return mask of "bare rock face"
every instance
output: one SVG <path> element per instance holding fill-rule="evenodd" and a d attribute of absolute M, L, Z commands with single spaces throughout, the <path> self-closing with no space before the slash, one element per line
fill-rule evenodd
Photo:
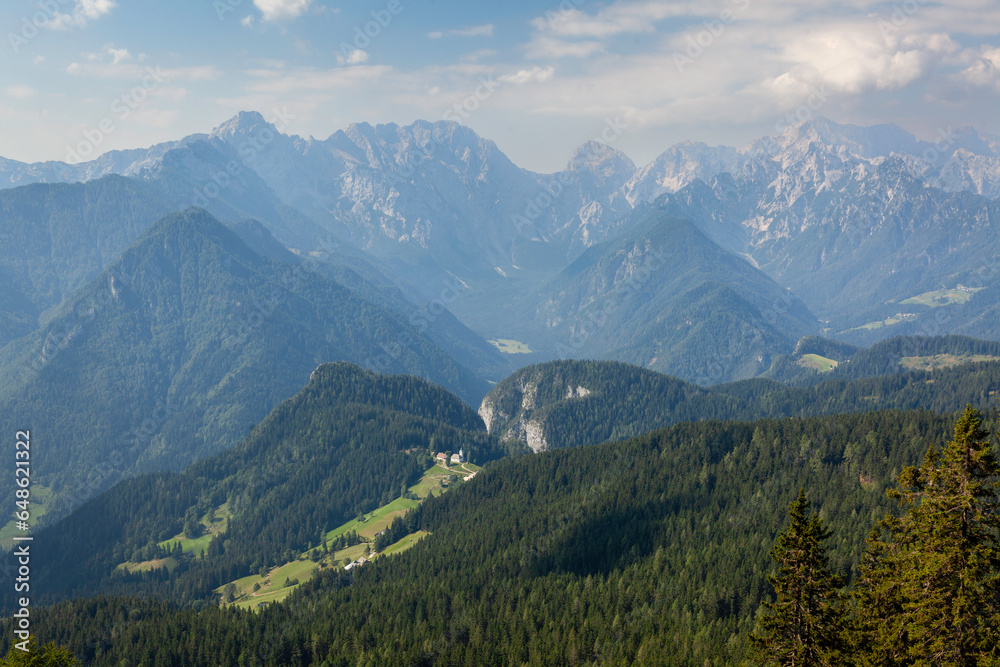
<path fill-rule="evenodd" d="M 546 421 L 547 409 L 557 402 L 584 399 L 593 393 L 586 387 L 571 381 L 558 381 L 558 395 L 550 396 L 552 380 L 544 371 L 534 368 L 525 370 L 508 381 L 505 386 L 497 388 L 484 398 L 478 410 L 490 433 L 502 433 L 502 439 L 519 441 L 536 453 L 549 450 L 552 446 L 546 434 Z M 551 398 L 545 399 L 540 398 L 541 391 Z"/>

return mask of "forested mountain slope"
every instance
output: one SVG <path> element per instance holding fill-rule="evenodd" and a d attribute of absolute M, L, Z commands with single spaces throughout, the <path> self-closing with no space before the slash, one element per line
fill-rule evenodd
<path fill-rule="evenodd" d="M 902 349 L 929 354 L 940 350 L 988 352 L 999 347 L 995 342 L 950 338 L 889 341 L 870 351 L 857 351 L 859 375 L 854 379 L 833 379 L 833 372 L 823 375 L 829 379 L 800 388 L 761 378 L 703 388 L 665 375 L 619 362 L 577 361 L 553 362 L 522 368 L 492 389 L 478 409 L 491 432 L 502 440 L 517 442 L 535 451 L 597 443 L 610 439 L 631 437 L 678 422 L 712 419 L 749 419 L 811 416 L 882 409 L 928 409 L 948 413 L 970 403 L 984 410 L 993 405 L 1000 390 L 1000 362 L 968 361 L 964 364 L 925 370 L 904 371 L 897 363 Z"/>
<path fill-rule="evenodd" d="M 276 564 L 318 543 L 320 534 L 394 499 L 433 463 L 429 446 L 457 452 L 461 447 L 476 461 L 487 462 L 503 454 L 474 411 L 440 387 L 411 376 L 382 376 L 343 362 L 322 365 L 312 373 L 307 387 L 279 405 L 234 449 L 196 463 L 182 473 L 153 473 L 123 481 L 36 536 L 36 600 L 54 600 L 68 595 L 153 593 L 184 603 L 207 600 L 216 586 Z M 177 535 L 192 516 L 195 522 L 210 512 L 227 517 L 227 530 L 210 544 L 205 558 L 180 558 L 178 567 L 128 574 L 117 567 L 128 560 L 151 561 L 172 555 L 169 547 L 156 545 Z"/>
<path fill-rule="evenodd" d="M 592 246 L 554 278 L 534 289 L 527 289 L 501 317 L 495 318 L 492 331 L 501 337 L 522 340 L 539 353 L 532 359 L 575 358 L 613 359 L 642 366 L 704 385 L 752 377 L 767 369 L 774 354 L 791 352 L 801 336 L 818 331 L 819 324 L 802 302 L 743 259 L 719 247 L 687 220 L 672 217 L 655 208 L 635 211 L 612 237 Z"/>
<path fill-rule="evenodd" d="M 838 538 L 832 545 L 834 570 L 848 574 L 859 556 L 869 527 L 890 508 L 883 491 L 902 467 L 917 462 L 930 444 L 944 443 L 953 419 L 924 412 L 883 412 L 738 424 L 712 422 L 681 425 L 622 443 L 562 450 L 502 461 L 451 493 L 423 504 L 418 525 L 432 534 L 401 556 L 373 561 L 350 580 L 334 573 L 316 580 L 282 606 L 254 613 L 177 611 L 156 601 L 78 600 L 37 612 L 40 639 L 56 639 L 96 665 L 114 665 L 124 658 L 193 666 L 248 663 L 292 665 L 411 664 L 574 664 L 727 665 L 739 662 L 757 609 L 768 589 L 761 573 L 769 570 L 768 550 L 784 523 L 787 504 L 803 484 Z M 115 627 L 115 642 L 98 640 Z M 197 635 L 197 644 L 180 639 Z"/>
<path fill-rule="evenodd" d="M 109 176 L 86 184 L 40 184 L 0 191 L 0 300 L 0 346 L 35 330 L 55 307 L 94 277 L 157 220 L 171 211 L 168 205 L 150 186 L 119 176 Z"/>
<path fill-rule="evenodd" d="M 33 459 L 34 481 L 51 489 L 66 509 L 128 475 L 151 470 L 180 470 L 193 460 L 232 447 L 279 402 L 298 391 L 321 362 L 345 360 L 391 372 L 406 372 L 429 377 L 476 405 L 489 388 L 486 382 L 453 360 L 398 313 L 364 299 L 304 264 L 278 262 L 253 253 L 235 234 L 202 210 L 193 209 L 166 217 L 150 229 L 115 262 L 73 296 L 46 327 L 0 350 L 0 367 L 9 381 L 0 390 L 0 425 L 34 431 L 39 451 Z"/>

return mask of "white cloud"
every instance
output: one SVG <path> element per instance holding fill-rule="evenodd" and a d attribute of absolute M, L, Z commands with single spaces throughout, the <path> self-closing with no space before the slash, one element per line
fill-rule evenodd
<path fill-rule="evenodd" d="M 555 71 L 553 67 L 543 68 L 536 66 L 529 70 L 525 69 L 521 70 L 514 74 L 499 76 L 498 80 L 507 83 L 517 84 L 536 83 L 543 83 L 551 79 Z"/>
<path fill-rule="evenodd" d="M 435 31 L 427 33 L 427 37 L 431 39 L 440 39 L 447 35 L 451 36 L 470 37 L 492 37 L 494 30 L 494 24 L 486 24 L 482 25 L 474 26 L 458 29 L 454 29 L 446 31 Z"/>
<path fill-rule="evenodd" d="M 54 29 L 68 29 L 72 27 L 84 27 L 90 22 L 98 19 L 110 13 L 118 4 L 113 0 L 77 0 L 73 9 L 69 14 L 56 12 L 48 25 Z"/>
<path fill-rule="evenodd" d="M 958 47 L 945 35 L 928 35 L 910 36 L 898 41 L 884 38 L 876 29 L 865 26 L 847 24 L 813 32 L 809 35 L 794 39 L 784 50 L 784 60 L 791 66 L 782 76 L 808 84 L 824 83 L 838 91 L 854 94 L 870 91 L 892 91 L 905 87 L 929 73 L 940 57 L 953 52 Z"/>
<path fill-rule="evenodd" d="M 457 36 L 470 37 L 484 36 L 489 37 L 493 36 L 494 26 L 493 24 L 486 24 L 484 25 L 474 26 L 466 28 L 449 31 L 449 34 Z"/>
<path fill-rule="evenodd" d="M 162 79 L 158 82 L 179 80 L 194 81 L 209 81 L 217 79 L 221 76 L 221 71 L 214 66 L 197 66 L 173 68 L 165 68 L 158 66 L 145 66 L 130 62 L 108 62 L 99 54 L 88 54 L 87 62 L 72 62 L 66 69 L 67 73 L 78 76 L 98 78 L 131 80 L 138 83 L 152 76 L 156 79 Z"/>
<path fill-rule="evenodd" d="M 108 44 L 103 47 L 104 52 L 112 57 L 112 65 L 116 65 L 123 61 L 130 60 L 132 56 L 129 53 L 127 49 L 116 49 L 113 44 Z"/>
<path fill-rule="evenodd" d="M 340 54 L 337 55 L 338 64 L 344 65 L 342 64 L 356 65 L 363 64 L 369 60 L 369 55 L 366 51 L 359 49 L 355 49 L 349 54 L 347 58 Z"/>
<path fill-rule="evenodd" d="M 38 94 L 36 89 L 26 85 L 12 85 L 5 88 L 4 91 L 5 96 L 16 99 L 25 99 L 33 97 Z"/>
<path fill-rule="evenodd" d="M 971 58 L 972 62 L 958 74 L 958 78 L 971 86 L 982 87 L 994 86 L 1000 92 L 1000 47 L 983 46 L 979 48 Z"/>
<path fill-rule="evenodd" d="M 45 62 L 46 62 L 46 57 L 41 55 L 39 55 L 34 57 L 32 61 L 34 65 L 39 65 Z"/>
<path fill-rule="evenodd" d="M 252 15 L 248 15 L 241 20 L 241 25 L 248 28 L 252 28 L 254 23 L 255 17 Z"/>
<path fill-rule="evenodd" d="M 307 11 L 313 0 L 253 0 L 255 6 L 262 12 L 264 20 L 269 21 L 289 19 L 293 19 L 301 15 Z"/>
<path fill-rule="evenodd" d="M 525 53 L 529 59 L 545 59 L 569 57 L 586 58 L 592 55 L 603 52 L 605 48 L 601 42 L 592 40 L 580 41 L 566 41 L 546 36 L 540 36 L 535 38 L 527 45 Z"/>
<path fill-rule="evenodd" d="M 580 38 L 606 38 L 624 33 L 655 32 L 653 22 L 674 17 L 705 14 L 705 3 L 697 4 L 690 2 L 678 1 L 662 2 L 643 0 L 639 1 L 619 1 L 598 11 L 594 16 L 578 9 L 555 10 L 531 21 L 531 25 L 537 30 L 565 37 Z"/>
<path fill-rule="evenodd" d="M 585 58 L 606 51 L 606 42 L 613 37 L 628 33 L 649 33 L 656 32 L 655 22 L 669 18 L 710 15 L 719 11 L 707 7 L 711 2 L 694 3 L 687 0 L 620 0 L 591 14 L 576 8 L 551 10 L 529 22 L 534 31 L 531 39 L 525 48 L 528 58 L 537 59 L 570 57 Z"/>
<path fill-rule="evenodd" d="M 495 57 L 498 53 L 492 49 L 479 49 L 463 55 L 462 55 L 460 59 L 462 63 L 476 63 L 483 59 Z"/>

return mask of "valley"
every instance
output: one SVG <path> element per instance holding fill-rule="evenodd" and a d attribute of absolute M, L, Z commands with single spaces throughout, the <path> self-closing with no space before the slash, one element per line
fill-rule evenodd
<path fill-rule="evenodd" d="M 996 434 L 1000 386 L 1000 139 L 970 127 L 929 166 L 919 162 L 930 145 L 894 125 L 853 126 L 815 117 L 740 148 L 682 141 L 639 166 L 611 143 L 587 142 L 551 174 L 520 167 L 495 142 L 452 120 L 350 125 L 323 138 L 293 136 L 260 113 L 244 110 L 206 132 L 77 164 L 0 162 L 0 372 L 0 429 L 31 428 L 38 451 L 32 453 L 32 618 L 39 641 L 61 645 L 89 667 L 136 665 L 629 664 L 742 665 L 776 595 L 770 556 L 802 488 L 833 535 L 823 553 L 843 595 L 858 595 L 873 557 L 869 531 L 886 515 L 904 516 L 886 491 L 927 492 L 915 465 L 932 470 L 958 422 L 978 416 Z M 12 518 L 0 531 L 6 567 L 21 530 Z M 224 169 L 229 183 L 209 198 L 204 185 Z M 12 614 L 21 602 L 6 586 L 0 604 Z M 9 639 L 18 621 L 8 616 L 0 625 Z"/>
<path fill-rule="evenodd" d="M 453 468 L 437 464 L 424 473 L 419 482 L 411 487 L 403 497 L 328 532 L 321 539 L 322 544 L 301 553 L 295 561 L 231 582 L 232 590 L 227 594 L 227 584 L 216 589 L 224 605 L 228 604 L 240 608 L 255 609 L 271 603 L 281 602 L 302 583 L 314 577 L 326 567 L 335 569 L 359 567 L 374 559 L 403 553 L 429 534 L 426 530 L 409 533 L 378 551 L 372 551 L 372 545 L 380 535 L 387 532 L 394 520 L 402 518 L 427 498 L 442 494 L 461 481 L 469 481 L 481 469 L 471 463 L 462 463 Z M 328 549 L 330 541 L 335 543 L 351 534 L 349 542 L 360 541 L 340 549 Z"/>

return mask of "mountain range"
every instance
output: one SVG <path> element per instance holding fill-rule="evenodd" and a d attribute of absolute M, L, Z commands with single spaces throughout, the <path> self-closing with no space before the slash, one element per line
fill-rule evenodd
<path fill-rule="evenodd" d="M 994 340 L 1000 323 L 999 212 L 1000 140 L 968 128 L 943 132 L 936 143 L 922 142 L 895 126 L 853 127 L 818 118 L 740 149 L 683 142 L 641 168 L 609 144 L 588 142 L 555 174 L 537 174 L 514 165 L 494 143 L 453 122 L 352 126 L 323 140 L 281 134 L 281 118 L 245 111 L 211 131 L 145 149 L 111 152 L 83 164 L 0 162 L 0 276 L 7 288 L 0 297 L 0 363 L 8 379 L 0 388 L 4 419 L 41 425 L 52 410 L 75 417 L 51 422 L 51 441 L 66 444 L 39 457 L 39 480 L 69 507 L 123 477 L 147 470 L 172 469 L 231 447 L 324 361 L 349 361 L 379 372 L 410 372 L 440 384 L 476 408 L 490 389 L 520 367 L 554 360 L 593 359 L 621 361 L 704 387 L 763 376 L 810 384 L 818 380 L 803 365 L 802 341 L 821 334 L 849 346 L 868 346 L 893 336 L 959 334 Z M 102 453 L 97 442 L 120 444 Z M 266 391 L 249 390 L 265 378 Z"/>
<path fill-rule="evenodd" d="M 280 113 L 269 122 L 258 112 L 243 112 L 211 131 L 144 150 L 116 151 L 82 164 L 2 162 L 0 171 L 8 188 L 33 182 L 82 181 L 116 173 L 144 183 L 173 208 L 201 205 L 225 221 L 256 217 L 283 243 L 306 253 L 333 237 L 364 253 L 367 260 L 416 300 L 431 300 L 458 280 L 462 287 L 448 309 L 484 338 L 517 339 L 546 358 L 559 358 L 550 340 L 566 317 L 548 312 L 546 290 L 537 287 L 555 280 L 590 249 L 614 238 L 644 243 L 650 234 L 635 227 L 650 207 L 695 224 L 710 241 L 752 264 L 781 288 L 789 288 L 822 323 L 809 323 L 810 330 L 865 344 L 897 334 L 950 333 L 987 337 L 997 303 L 997 198 L 1000 194 L 1000 139 L 968 128 L 943 128 L 934 142 L 922 141 L 893 125 L 855 127 L 817 118 L 739 149 L 686 142 L 670 148 L 642 168 L 610 145 L 590 141 L 575 152 L 562 172 L 537 174 L 515 166 L 494 143 L 453 122 L 417 122 L 409 126 L 356 124 L 323 140 L 283 135 Z M 648 353 L 658 346 L 628 341 L 586 349 L 588 355 L 649 364 L 668 356 L 674 341 L 664 341 L 665 354 Z M 975 307 L 962 310 L 963 300 L 946 301 L 949 322 L 940 327 L 941 311 L 907 301 L 935 291 L 967 289 Z M 658 368 L 701 382 L 710 377 L 707 358 L 695 358 L 689 370 L 672 361 Z M 519 332 L 504 331 L 492 317 L 495 307 L 520 304 Z M 715 377 L 725 380 L 752 376 L 760 365 L 743 360 Z M 789 341 L 782 336 L 763 342 L 769 355 L 789 351 Z M 643 285 L 650 292 L 665 292 L 675 276 Z M 663 332 L 639 326 L 637 338 L 660 338 Z M 752 343 L 736 354 L 748 359 L 762 356 Z M 715 277 L 725 284 L 740 278 L 728 273 Z M 534 293 L 535 303 L 524 306 L 524 292 Z M 783 315 L 802 309 L 779 307 Z"/>

